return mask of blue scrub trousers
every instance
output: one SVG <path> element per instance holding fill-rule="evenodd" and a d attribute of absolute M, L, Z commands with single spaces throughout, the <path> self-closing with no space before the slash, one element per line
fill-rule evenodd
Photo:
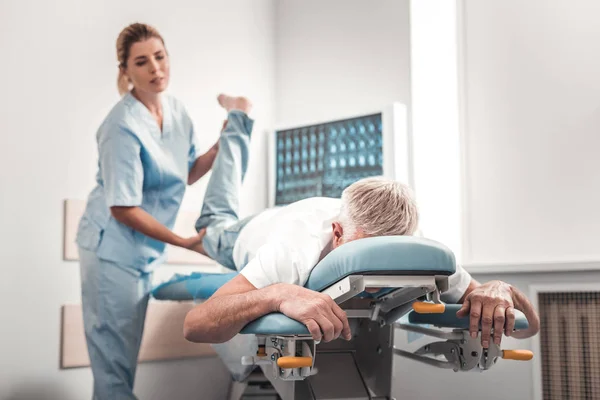
<path fill-rule="evenodd" d="M 79 247 L 82 291 L 82 301 L 85 335 L 94 379 L 93 400 L 125 400 L 136 399 L 133 393 L 133 389 L 138 357 L 151 285 L 151 273 L 147 273 L 98 258 L 95 253 Z"/>

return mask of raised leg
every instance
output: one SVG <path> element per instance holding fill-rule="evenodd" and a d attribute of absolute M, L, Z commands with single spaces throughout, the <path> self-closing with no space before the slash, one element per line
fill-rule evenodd
<path fill-rule="evenodd" d="M 228 119 L 219 141 L 219 150 L 212 169 L 212 174 L 207 187 L 200 216 L 195 225 L 197 232 L 206 229 L 203 244 L 206 255 L 228 268 L 235 269 L 231 255 L 233 246 L 242 227 L 239 220 L 239 198 L 241 186 L 248 166 L 250 138 L 254 121 L 249 118 L 247 114 L 251 108 L 250 102 L 246 98 L 220 95 L 218 99 L 220 104 L 228 111 Z"/>

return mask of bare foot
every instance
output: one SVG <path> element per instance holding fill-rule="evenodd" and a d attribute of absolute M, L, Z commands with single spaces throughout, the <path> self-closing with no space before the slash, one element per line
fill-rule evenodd
<path fill-rule="evenodd" d="M 251 111 L 252 107 L 252 103 L 248 99 L 244 97 L 234 97 L 223 94 L 220 94 L 217 99 L 220 105 L 228 111 L 228 112 L 234 110 L 238 110 L 242 111 L 247 114 Z"/>

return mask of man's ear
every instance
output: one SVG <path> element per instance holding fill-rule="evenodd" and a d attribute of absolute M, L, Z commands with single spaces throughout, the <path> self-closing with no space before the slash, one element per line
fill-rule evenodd
<path fill-rule="evenodd" d="M 336 221 L 335 220 L 332 224 L 333 248 L 337 247 L 343 243 L 343 229 L 340 223 Z"/>

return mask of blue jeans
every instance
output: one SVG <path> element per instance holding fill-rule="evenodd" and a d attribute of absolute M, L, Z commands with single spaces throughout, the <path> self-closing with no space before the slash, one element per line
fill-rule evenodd
<path fill-rule="evenodd" d="M 200 216 L 195 225 L 197 231 L 206 228 L 206 234 L 203 239 L 203 245 L 208 256 L 229 269 L 237 270 L 232 256 L 233 248 L 241 230 L 252 218 L 238 219 L 240 190 L 247 170 L 249 155 L 250 138 L 254 122 L 243 112 L 235 110 L 228 113 L 227 125 L 219 140 L 219 150 L 212 167 L 212 174 L 208 183 Z"/>

